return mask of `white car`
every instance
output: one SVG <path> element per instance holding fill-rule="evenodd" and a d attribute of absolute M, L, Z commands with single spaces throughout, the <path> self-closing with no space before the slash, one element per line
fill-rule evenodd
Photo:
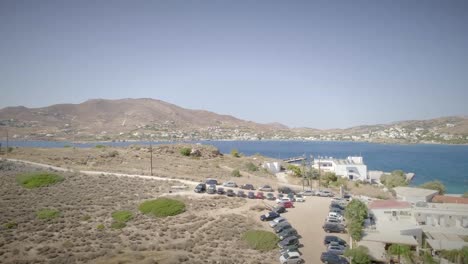
<path fill-rule="evenodd" d="M 274 228 L 277 225 L 282 222 L 288 221 L 287 220 L 287 219 L 283 217 L 280 217 L 276 218 L 273 220 L 269 222 L 270 227 Z"/>
<path fill-rule="evenodd" d="M 315 194 L 316 193 L 312 190 L 307 190 L 300 193 L 304 196 L 314 196 Z"/>
<path fill-rule="evenodd" d="M 290 253 L 286 253 L 280 256 L 280 260 L 279 258 L 281 264 L 297 264 L 304 263 L 304 260 L 301 258 L 299 253 L 297 252 L 288 252 Z"/>
<path fill-rule="evenodd" d="M 305 197 L 303 197 L 303 196 L 299 194 L 295 196 L 296 203 L 297 202 L 305 202 Z"/>
<path fill-rule="evenodd" d="M 317 195 L 317 196 L 326 197 L 332 197 L 335 195 L 330 191 L 326 190 L 322 190 L 318 192 Z"/>
<path fill-rule="evenodd" d="M 223 185 L 225 187 L 233 187 L 233 188 L 237 187 L 237 184 L 235 182 L 229 181 L 228 182 L 224 182 Z"/>
<path fill-rule="evenodd" d="M 288 197 L 281 197 L 283 198 L 278 198 L 276 199 L 276 203 L 288 202 L 292 202 L 291 201 Z"/>

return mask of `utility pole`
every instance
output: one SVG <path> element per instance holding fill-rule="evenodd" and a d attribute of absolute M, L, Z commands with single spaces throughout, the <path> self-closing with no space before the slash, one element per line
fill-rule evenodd
<path fill-rule="evenodd" d="M 319 169 L 319 179 L 318 183 L 319 189 L 320 191 L 321 179 L 321 169 L 320 165 L 321 167 L 320 157 L 319 155 L 318 171 Z"/>
<path fill-rule="evenodd" d="M 153 176 L 153 171 L 152 173 L 153 165 L 153 154 L 152 145 L 150 142 L 150 175 Z"/>
<path fill-rule="evenodd" d="M 6 127 L 6 158 L 8 158 L 9 146 L 9 138 L 8 131 L 8 127 Z"/>

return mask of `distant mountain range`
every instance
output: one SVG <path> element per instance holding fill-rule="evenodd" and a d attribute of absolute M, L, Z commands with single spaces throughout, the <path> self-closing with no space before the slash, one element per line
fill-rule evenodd
<path fill-rule="evenodd" d="M 221 115 L 207 111 L 186 109 L 163 101 L 152 99 L 127 99 L 113 100 L 93 99 L 80 104 L 59 104 L 41 108 L 9 107 L 0 110 L 0 126 L 8 130 L 10 140 L 62 140 L 85 141 L 120 140 L 219 140 L 223 139 L 240 140 L 256 140 L 261 139 L 284 140 L 334 140 L 411 143 L 468 143 L 468 118 L 463 116 L 457 117 L 446 117 L 428 120 L 412 120 L 380 125 L 360 126 L 344 129 L 323 130 L 308 128 L 291 128 L 279 123 L 262 124 L 243 120 L 227 115 Z M 0 138 L 4 139 L 6 134 L 4 131 Z"/>

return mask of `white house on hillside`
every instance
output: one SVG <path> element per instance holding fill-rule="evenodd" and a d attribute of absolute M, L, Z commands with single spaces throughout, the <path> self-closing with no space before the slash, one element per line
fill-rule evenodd
<path fill-rule="evenodd" d="M 345 159 L 335 159 L 331 157 L 322 158 L 314 159 L 313 163 L 313 167 L 318 170 L 325 171 L 334 172 L 336 175 L 344 177 L 350 180 L 355 180 L 368 181 L 367 170 L 367 166 L 363 162 L 363 158 L 355 156 L 350 156 Z"/>

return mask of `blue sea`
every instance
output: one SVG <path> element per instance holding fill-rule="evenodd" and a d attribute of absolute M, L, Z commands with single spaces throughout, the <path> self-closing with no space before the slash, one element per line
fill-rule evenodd
<path fill-rule="evenodd" d="M 262 155 L 274 158 L 285 159 L 291 157 L 306 155 L 306 157 L 315 156 L 325 156 L 337 158 L 345 158 L 352 155 L 362 155 L 369 170 L 391 171 L 400 169 L 406 172 L 412 172 L 417 174 L 410 185 L 416 186 L 425 182 L 437 179 L 444 183 L 447 189 L 447 193 L 453 193 L 460 194 L 468 191 L 468 145 L 441 145 L 415 144 L 411 145 L 346 142 L 313 141 L 309 142 L 293 141 L 203 141 L 199 143 L 214 145 L 223 153 L 228 153 L 234 148 L 246 155 L 252 155 L 258 153 Z M 61 147 L 72 144 L 67 142 L 35 141 L 14 141 L 9 143 L 10 146 L 27 147 Z M 127 146 L 133 144 L 149 144 L 149 142 L 109 142 L 105 143 L 93 143 L 73 144 L 79 147 L 91 147 L 97 144 L 105 144 L 115 146 Z M 1 146 L 6 146 L 4 141 Z"/>

